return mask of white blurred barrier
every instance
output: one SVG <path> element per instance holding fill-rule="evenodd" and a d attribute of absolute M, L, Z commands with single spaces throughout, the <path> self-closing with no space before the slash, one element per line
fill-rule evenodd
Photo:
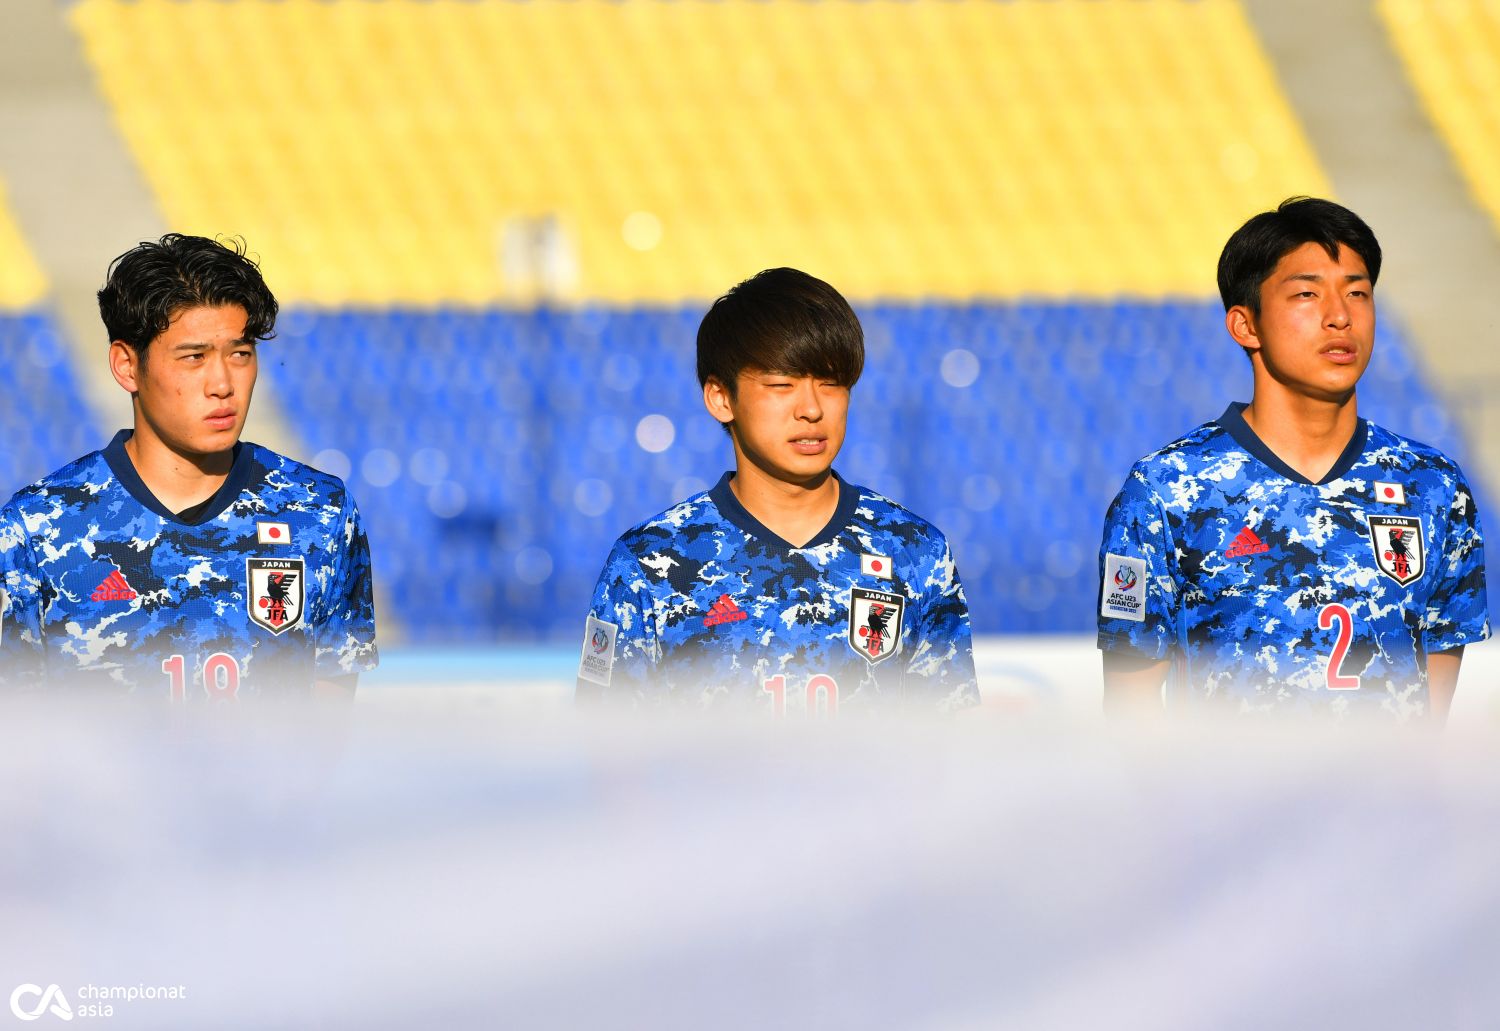
<path fill-rule="evenodd" d="M 464 652 L 406 652 L 388 656 L 382 668 L 362 681 L 360 704 L 388 711 L 559 711 L 570 708 L 578 659 L 577 649 L 495 649 Z M 1029 637 L 993 636 L 975 640 L 975 658 L 984 706 L 1025 722 L 1069 722 L 1088 726 L 1102 723 L 1100 658 L 1092 637 L 1058 635 Z M 1456 730 L 1479 727 L 1500 728 L 1500 644 L 1486 643 L 1467 649 L 1451 723 Z"/>
<path fill-rule="evenodd" d="M 1223 737 L 1181 726 L 1165 737 L 1129 740 L 1071 720 L 1017 719 L 1005 704 L 947 723 L 856 721 L 742 725 L 706 719 L 605 721 L 558 705 L 398 706 L 395 688 L 362 704 L 339 760 L 337 726 L 316 713 L 226 713 L 170 725 L 95 707 L 0 709 L 0 997 L 28 1013 L 54 984 L 80 1020 L 115 1028 L 728 1028 L 1324 1029 L 1495 1028 L 1500 996 L 1490 968 L 1500 951 L 1500 772 L 1493 733 Z M 100 1018 L 99 990 L 180 987 L 184 997 L 119 1000 Z M 62 1022 L 44 1009 L 33 1027 Z"/>

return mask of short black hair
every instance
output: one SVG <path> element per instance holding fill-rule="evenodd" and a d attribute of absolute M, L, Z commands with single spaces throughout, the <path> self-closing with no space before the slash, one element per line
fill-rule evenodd
<path fill-rule="evenodd" d="M 1372 288 L 1378 278 L 1381 264 L 1381 249 L 1371 228 L 1351 210 L 1329 200 L 1296 195 L 1283 201 L 1276 210 L 1261 213 L 1251 218 L 1230 237 L 1220 256 L 1217 272 L 1218 286 L 1226 312 L 1236 306 L 1243 306 L 1259 316 L 1261 286 L 1286 254 L 1307 243 L 1317 243 L 1334 259 L 1341 244 L 1360 256 L 1366 266 Z"/>
<path fill-rule="evenodd" d="M 829 284 L 794 268 L 767 269 L 740 283 L 716 300 L 704 317 L 697 333 L 697 374 L 701 386 L 714 377 L 734 396 L 740 372 L 750 369 L 796 376 L 816 376 L 850 388 L 859 380 L 864 364 L 864 335 L 859 320 L 846 300 Z"/>
<path fill-rule="evenodd" d="M 112 341 L 123 341 L 139 354 L 185 310 L 197 307 L 242 306 L 247 313 L 246 339 L 271 340 L 279 304 L 263 280 L 257 263 L 246 255 L 245 241 L 237 238 L 222 242 L 202 237 L 170 233 L 155 241 L 143 242 L 116 258 L 110 265 L 105 286 L 98 293 L 99 311 Z"/>

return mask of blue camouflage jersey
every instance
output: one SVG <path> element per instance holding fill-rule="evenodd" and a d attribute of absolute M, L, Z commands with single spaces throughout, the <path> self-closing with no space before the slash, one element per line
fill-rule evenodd
<path fill-rule="evenodd" d="M 131 433 L 123 430 L 110 444 L 17 493 L 0 512 L 0 557 L 4 595 L 0 602 L 0 689 L 96 689 L 168 702 L 307 694 L 314 681 L 367 671 L 377 665 L 369 551 L 354 502 L 340 480 L 250 443 L 237 444 L 229 477 L 211 499 L 187 513 L 174 515 L 159 502 L 139 478 L 124 447 Z"/>
<path fill-rule="evenodd" d="M 1351 442 L 1322 482 L 1313 483 L 1286 465 L 1255 435 L 1235 403 L 1222 416 L 1136 463 L 1108 511 L 1100 556 L 1099 648 L 1172 661 L 1168 703 L 1244 712 L 1315 710 L 1335 719 L 1362 713 L 1408 721 L 1427 712 L 1427 656 L 1489 637 L 1482 536 L 1475 501 L 1459 467 L 1439 451 L 1360 420 Z"/>
<path fill-rule="evenodd" d="M 825 529 L 803 547 L 794 547 L 757 521 L 734 496 L 727 472 L 718 484 L 628 531 L 615 543 L 596 586 L 586 626 L 578 683 L 579 697 L 695 707 L 729 705 L 773 712 L 830 712 L 883 702 L 944 711 L 978 702 L 967 602 L 947 543 L 933 526 L 890 500 L 840 479 L 837 508 Z"/>

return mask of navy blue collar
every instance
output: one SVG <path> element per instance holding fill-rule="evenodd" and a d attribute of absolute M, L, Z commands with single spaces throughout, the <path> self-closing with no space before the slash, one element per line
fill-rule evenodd
<path fill-rule="evenodd" d="M 740 529 L 766 544 L 788 551 L 813 549 L 834 540 L 852 521 L 862 489 L 843 480 L 836 472 L 832 472 L 839 492 L 836 508 L 829 521 L 810 541 L 799 547 L 793 545 L 769 529 L 745 509 L 730 487 L 734 472 L 726 472 L 708 494 L 723 516 Z"/>
<path fill-rule="evenodd" d="M 1246 451 L 1278 474 L 1293 482 L 1311 485 L 1315 482 L 1293 469 L 1275 454 L 1255 433 L 1243 417 L 1246 403 L 1232 402 L 1218 420 L 1219 425 Z M 1316 485 L 1327 484 L 1345 475 L 1362 455 L 1368 435 L 1368 422 L 1362 418 L 1357 420 L 1355 431 L 1350 440 L 1329 471 Z"/>
<path fill-rule="evenodd" d="M 223 484 L 207 502 L 189 509 L 195 518 L 185 520 L 181 514 L 172 512 L 156 498 L 140 477 L 125 449 L 125 444 L 133 435 L 133 430 L 120 430 L 103 451 L 103 457 L 116 478 L 127 491 L 146 508 L 160 517 L 179 524 L 196 526 L 216 519 L 250 483 L 254 469 L 250 448 L 241 443 L 235 443 L 231 469 Z"/>

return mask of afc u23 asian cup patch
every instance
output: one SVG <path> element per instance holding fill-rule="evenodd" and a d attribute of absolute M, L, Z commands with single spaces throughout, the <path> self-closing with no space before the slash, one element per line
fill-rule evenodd
<path fill-rule="evenodd" d="M 1377 566 L 1382 573 L 1403 587 L 1422 577 L 1425 570 L 1425 543 L 1421 520 L 1415 517 L 1367 515 L 1367 521 Z"/>
<path fill-rule="evenodd" d="M 305 571 L 303 559 L 271 559 L 247 558 L 247 580 L 246 605 L 251 620 L 276 636 L 302 623 L 305 604 Z"/>
<path fill-rule="evenodd" d="M 597 618 L 591 613 L 587 618 L 578 678 L 603 686 L 610 685 L 615 657 L 615 649 L 619 626 Z"/>
<path fill-rule="evenodd" d="M 1106 554 L 1100 612 L 1102 617 L 1125 619 L 1138 622 L 1145 622 L 1146 569 L 1144 559 L 1112 554 Z"/>
<path fill-rule="evenodd" d="M 898 594 L 855 587 L 851 591 L 847 637 L 848 642 L 854 651 L 873 665 L 891 657 L 899 650 L 905 607 L 905 598 Z"/>

